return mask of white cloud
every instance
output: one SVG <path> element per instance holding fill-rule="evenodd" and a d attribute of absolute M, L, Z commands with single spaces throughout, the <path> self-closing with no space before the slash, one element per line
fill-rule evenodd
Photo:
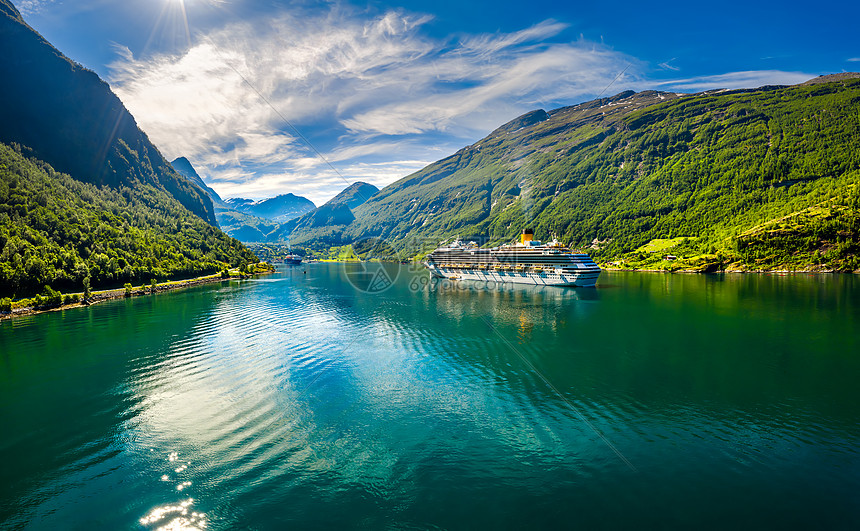
<path fill-rule="evenodd" d="M 860 57 L 854 57 L 846 59 L 847 62 L 860 62 Z"/>
<path fill-rule="evenodd" d="M 213 183 L 213 187 L 223 198 L 232 197 L 261 198 L 273 196 L 289 192 L 306 197 L 318 205 L 322 205 L 350 184 L 357 181 L 367 182 L 381 188 L 430 164 L 431 160 L 397 160 L 380 163 L 355 163 L 339 168 L 337 173 L 329 169 L 316 169 L 312 173 L 302 172 L 287 174 L 262 174 L 253 179 L 235 180 L 223 180 Z"/>
<path fill-rule="evenodd" d="M 117 60 L 110 66 L 112 87 L 166 157 L 186 156 L 220 195 L 259 198 L 288 192 L 304 193 L 315 202 L 323 202 L 351 182 L 361 179 L 381 187 L 453 152 L 526 111 L 575 103 L 604 92 L 614 93 L 628 88 L 686 91 L 796 83 L 815 76 L 797 72 L 755 71 L 652 82 L 644 76 L 646 64 L 601 44 L 585 41 L 565 42 L 559 38 L 566 25 L 550 20 L 516 32 L 458 36 L 442 40 L 429 37 L 422 29 L 432 18 L 394 10 L 372 18 L 339 5 L 324 13 L 282 13 L 264 20 L 236 22 L 193 38 L 194 44 L 182 53 L 135 57 L 125 48 L 117 47 Z M 321 160 L 291 126 L 313 142 L 337 171 Z M 660 67 L 673 71 L 672 59 Z"/>
<path fill-rule="evenodd" d="M 816 75 L 802 72 L 789 72 L 774 70 L 762 70 L 760 71 L 744 71 L 682 79 L 662 81 L 648 84 L 661 90 L 674 90 L 688 92 L 695 92 L 716 89 L 756 88 L 767 85 L 788 85 L 801 83 L 817 76 Z"/>
<path fill-rule="evenodd" d="M 680 71 L 680 68 L 676 66 L 670 64 L 671 62 L 676 60 L 676 58 L 673 58 L 669 60 L 661 63 L 660 62 L 658 66 L 665 70 L 678 71 Z"/>
<path fill-rule="evenodd" d="M 385 185 L 415 169 L 394 164 L 373 174 L 363 165 L 380 157 L 417 160 L 449 154 L 428 148 L 423 136 L 428 132 L 446 132 L 451 152 L 521 113 L 550 101 L 562 101 L 602 90 L 629 62 L 639 63 L 604 46 L 588 42 L 545 44 L 545 40 L 558 35 L 567 26 L 551 20 L 517 32 L 462 36 L 457 39 L 437 40 L 425 36 L 421 29 L 431 18 L 393 10 L 371 19 L 341 7 L 317 16 L 282 14 L 265 21 L 238 22 L 193 39 L 195 44 L 181 54 L 136 58 L 125 48 L 117 48 L 118 58 L 111 66 L 111 86 L 166 157 L 187 156 L 219 192 L 255 195 L 270 190 L 280 193 L 312 187 L 317 175 L 321 180 L 332 170 L 313 153 L 286 122 L 292 124 L 327 152 L 327 157 L 341 171 Z"/>

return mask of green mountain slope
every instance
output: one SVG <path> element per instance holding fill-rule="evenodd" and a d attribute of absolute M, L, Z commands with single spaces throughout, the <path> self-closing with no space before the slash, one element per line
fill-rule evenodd
<path fill-rule="evenodd" d="M 217 228 L 212 201 L 203 190 L 175 171 L 137 126 L 119 100 L 97 76 L 69 60 L 23 22 L 20 15 L 7 0 L 0 0 L 0 44 L 6 52 L 0 58 L 0 98 L 4 102 L 0 109 L 0 298 L 30 296 L 43 290 L 46 285 L 58 291 L 82 291 L 86 282 L 93 288 L 118 286 L 126 282 L 148 282 L 153 279 L 186 278 L 257 260 L 252 253 Z"/>
<path fill-rule="evenodd" d="M 215 272 L 225 267 L 256 261 L 255 256 L 239 242 L 192 213 L 165 191 L 150 184 L 110 187 L 85 183 L 55 171 L 47 164 L 25 158 L 17 149 L 0 143 L 0 296 L 27 296 L 39 292 L 46 285 L 61 291 L 82 291 L 84 278 L 90 277 L 92 287 L 115 286 L 128 282 L 148 282 L 152 279 L 180 278 Z"/>
<path fill-rule="evenodd" d="M 380 189 L 368 183 L 357 181 L 343 190 L 320 207 L 302 216 L 284 224 L 279 231 L 282 238 L 288 237 L 293 244 L 322 248 L 332 246 L 337 246 L 350 242 L 343 239 L 344 229 L 356 219 L 352 210 L 362 205 Z"/>
<path fill-rule="evenodd" d="M 280 241 L 278 234 L 282 225 L 276 222 L 263 218 L 240 212 L 224 206 L 216 205 L 216 216 L 221 227 L 228 235 L 246 243 L 259 243 Z"/>
<path fill-rule="evenodd" d="M 354 212 L 357 219 L 342 231 L 345 240 L 380 235 L 411 254 L 419 254 L 443 239 L 457 234 L 496 243 L 512 239 L 524 227 L 534 227 L 539 238 L 546 238 L 554 231 L 565 241 L 589 249 L 598 259 L 624 259 L 654 239 L 686 238 L 684 253 L 748 267 L 798 266 L 830 252 L 829 266 L 852 269 L 855 249 L 844 241 L 857 235 L 851 232 L 860 160 L 860 79 L 855 75 L 840 75 L 797 86 L 683 95 L 656 92 L 626 93 L 548 112 L 535 111 L 504 125 L 480 141 L 381 190 Z M 745 234 L 749 229 L 827 201 L 829 223 L 840 229 L 819 231 L 821 219 L 806 218 L 789 239 L 806 241 L 803 251 L 789 245 L 779 251 L 773 242 Z"/>
<path fill-rule="evenodd" d="M 327 202 L 326 205 L 342 204 L 346 205 L 349 209 L 354 209 L 363 204 L 379 190 L 376 186 L 365 182 L 357 181 L 343 190 Z"/>
<path fill-rule="evenodd" d="M 118 188 L 146 184 L 167 192 L 189 210 L 212 224 L 216 223 L 212 202 L 202 190 L 177 173 L 138 127 L 134 119 L 104 81 L 95 74 L 67 58 L 25 23 L 18 12 L 8 0 L 0 0 L 0 65 L 0 134 L 0 142 L 21 144 L 32 149 L 35 157 L 81 181 Z"/>

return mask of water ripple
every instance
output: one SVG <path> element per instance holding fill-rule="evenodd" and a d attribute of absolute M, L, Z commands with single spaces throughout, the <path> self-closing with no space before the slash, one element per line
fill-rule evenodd
<path fill-rule="evenodd" d="M 181 528 L 364 527 L 683 527 L 703 520 L 724 528 L 750 514 L 768 514 L 768 522 L 815 527 L 807 512 L 819 515 L 822 528 L 853 521 L 860 468 L 860 400 L 854 380 L 860 361 L 835 347 L 855 345 L 856 297 L 815 306 L 828 308 L 826 320 L 799 300 L 784 301 L 786 284 L 760 286 L 752 291 L 767 304 L 746 295 L 750 280 L 719 284 L 706 279 L 670 276 L 613 277 L 614 290 L 595 291 L 506 288 L 494 291 L 442 285 L 411 292 L 406 275 L 381 296 L 360 293 L 341 280 L 339 267 L 317 264 L 300 276 L 289 271 L 263 280 L 200 287 L 151 298 L 116 301 L 56 316 L 36 316 L 0 325 L 0 418 L 8 428 L 0 444 L 4 463 L 0 517 L 3 527 Z M 731 311 L 746 315 L 711 345 L 710 326 L 728 327 Z M 637 466 L 633 474 L 600 439 L 598 431 Z M 821 329 L 799 341 L 793 333 L 813 318 Z"/>

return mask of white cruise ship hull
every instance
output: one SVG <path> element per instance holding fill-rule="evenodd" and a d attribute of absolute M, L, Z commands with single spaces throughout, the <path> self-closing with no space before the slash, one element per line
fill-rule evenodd
<path fill-rule="evenodd" d="M 458 269 L 441 267 L 431 264 L 426 264 L 432 275 L 438 278 L 446 278 L 454 280 L 469 280 L 485 282 L 525 284 L 530 285 L 564 286 L 569 287 L 594 287 L 601 271 L 590 270 L 579 273 L 570 273 L 551 271 L 533 272 L 501 271 L 474 269 Z"/>

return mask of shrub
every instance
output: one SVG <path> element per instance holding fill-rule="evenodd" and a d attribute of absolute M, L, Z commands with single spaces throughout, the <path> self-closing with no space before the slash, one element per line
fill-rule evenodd
<path fill-rule="evenodd" d="M 11 298 L 7 297 L 3 298 L 0 298 L 0 312 L 11 312 L 12 308 L 12 302 Z"/>
<path fill-rule="evenodd" d="M 51 288 L 50 286 L 46 285 L 45 288 L 45 292 L 46 294 L 43 299 L 43 305 L 53 307 L 62 305 L 63 301 L 63 297 L 61 293 Z"/>
<path fill-rule="evenodd" d="M 133 287 L 131 283 L 125 283 L 124 285 L 125 293 L 125 297 L 131 297 L 132 293 Z"/>
<path fill-rule="evenodd" d="M 83 289 L 84 287 L 83 298 L 86 302 L 91 296 L 91 278 L 88 276 L 83 279 Z"/>

